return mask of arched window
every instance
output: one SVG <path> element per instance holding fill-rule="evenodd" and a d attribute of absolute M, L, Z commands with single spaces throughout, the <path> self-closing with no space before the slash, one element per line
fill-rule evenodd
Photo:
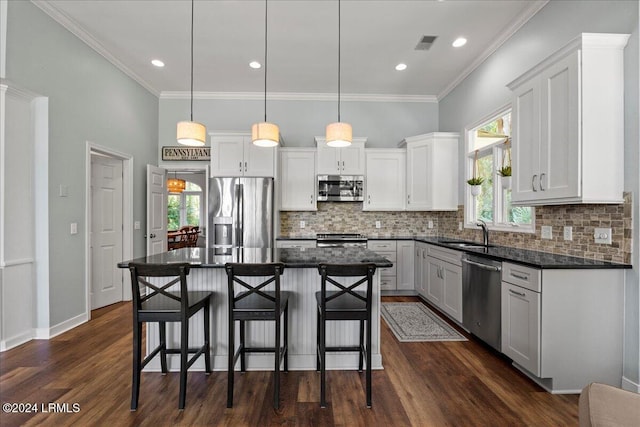
<path fill-rule="evenodd" d="M 203 189 L 197 184 L 186 180 L 186 188 L 181 194 L 168 194 L 168 207 L 167 211 L 168 221 L 168 230 L 176 230 L 185 225 L 190 225 L 203 227 L 204 213 L 204 208 Z"/>

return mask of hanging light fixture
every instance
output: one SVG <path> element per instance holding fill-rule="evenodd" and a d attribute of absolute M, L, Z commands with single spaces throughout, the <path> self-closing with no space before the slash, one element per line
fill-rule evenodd
<path fill-rule="evenodd" d="M 279 145 L 279 129 L 277 125 L 272 123 L 267 122 L 267 50 L 268 46 L 267 39 L 268 34 L 267 29 L 267 23 L 268 13 L 267 0 L 265 0 L 265 41 L 264 78 L 264 122 L 258 123 L 254 123 L 252 126 L 252 141 L 254 145 L 264 147 L 273 147 Z"/>
<path fill-rule="evenodd" d="M 183 145 L 192 146 L 203 146 L 206 141 L 206 128 L 203 124 L 193 121 L 193 58 L 194 44 L 193 40 L 194 28 L 194 0 L 192 0 L 191 11 L 191 81 L 190 104 L 190 121 L 182 121 L 177 123 L 177 142 Z"/>
<path fill-rule="evenodd" d="M 177 174 L 178 173 L 174 172 L 174 178 L 171 178 L 167 180 L 167 189 L 169 193 L 181 193 L 185 190 L 186 186 L 186 181 L 181 179 L 177 179 Z"/>
<path fill-rule="evenodd" d="M 350 124 L 341 122 L 340 119 L 340 86 L 341 78 L 340 80 L 341 62 L 341 7 L 340 0 L 338 0 L 338 121 L 327 125 L 326 130 L 326 145 L 333 147 L 345 147 L 351 145 L 352 139 L 352 128 Z"/>

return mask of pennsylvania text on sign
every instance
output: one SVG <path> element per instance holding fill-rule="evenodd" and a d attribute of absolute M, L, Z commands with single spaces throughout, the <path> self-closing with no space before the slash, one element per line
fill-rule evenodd
<path fill-rule="evenodd" d="M 210 147 L 193 147 L 171 146 L 164 146 L 162 149 L 162 160 L 178 160 L 201 161 L 206 161 L 210 160 Z"/>

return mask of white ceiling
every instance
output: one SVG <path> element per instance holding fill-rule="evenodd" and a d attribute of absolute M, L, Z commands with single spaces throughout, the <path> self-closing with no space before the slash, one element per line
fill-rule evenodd
<path fill-rule="evenodd" d="M 342 65 L 341 90 L 343 94 L 384 95 L 424 98 L 444 96 L 474 68 L 544 5 L 546 1 L 482 0 L 466 1 L 342 0 Z M 154 94 L 189 91 L 189 77 L 191 1 L 187 0 L 58 0 L 32 1 Z M 333 0 L 271 0 L 268 4 L 268 89 L 270 93 L 333 94 L 337 91 L 338 2 Z M 195 0 L 194 92 L 264 92 L 264 68 L 257 70 L 248 67 L 250 60 L 264 60 L 264 0 Z M 423 35 L 439 36 L 429 51 L 418 51 L 414 48 Z M 452 40 L 460 36 L 467 37 L 468 43 L 462 48 L 451 47 Z M 161 69 L 151 66 L 150 61 L 155 58 L 163 60 L 167 66 Z M 407 71 L 397 72 L 394 68 L 400 61 L 408 64 Z"/>

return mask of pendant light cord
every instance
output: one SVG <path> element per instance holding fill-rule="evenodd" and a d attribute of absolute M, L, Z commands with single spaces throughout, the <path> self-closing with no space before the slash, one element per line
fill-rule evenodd
<path fill-rule="evenodd" d="M 268 70 L 267 63 L 267 57 L 268 57 L 267 53 L 268 45 L 267 41 L 268 33 L 267 29 L 268 13 L 268 2 L 269 1 L 265 0 L 265 38 L 264 36 L 265 42 L 265 57 L 264 61 L 265 65 L 264 74 L 264 89 L 265 93 L 264 100 L 264 121 L 267 122 L 267 68 Z"/>
<path fill-rule="evenodd" d="M 341 101 L 340 103 L 341 70 L 341 4 L 340 0 L 338 0 L 338 122 L 340 122 L 340 107 Z"/>
<path fill-rule="evenodd" d="M 194 45 L 194 40 L 193 42 L 194 36 L 194 0 L 192 0 L 191 15 L 191 82 L 190 95 L 191 93 L 190 100 L 191 100 L 190 105 L 190 119 L 193 123 L 193 78 L 194 74 L 193 69 Z"/>

